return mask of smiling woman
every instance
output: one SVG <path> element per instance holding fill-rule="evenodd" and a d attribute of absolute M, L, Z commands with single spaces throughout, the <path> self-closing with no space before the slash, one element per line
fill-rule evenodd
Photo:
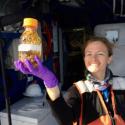
<path fill-rule="evenodd" d="M 111 63 L 112 57 L 112 50 L 111 45 L 113 44 L 109 44 L 107 40 L 103 38 L 101 39 L 97 37 L 96 36 L 96 40 L 95 37 L 93 40 L 93 38 L 87 41 L 86 41 L 84 49 L 83 48 L 84 54 L 84 60 L 86 67 L 88 70 L 89 71 L 93 74 L 92 75 L 101 80 L 104 79 L 106 69 L 107 65 Z"/>
<path fill-rule="evenodd" d="M 29 60 L 26 60 L 24 63 L 19 60 L 15 62 L 15 65 L 17 69 L 18 69 L 25 74 L 31 74 L 36 76 L 43 80 L 46 88 L 47 94 L 47 99 L 53 111 L 55 117 L 59 123 L 61 125 L 75 125 L 73 124 L 78 125 L 97 125 L 95 124 L 102 125 L 125 125 L 125 86 L 123 83 L 125 82 L 125 78 L 119 77 L 115 77 L 111 71 L 108 67 L 108 64 L 111 62 L 112 58 L 112 45 L 106 38 L 98 37 L 91 37 L 86 41 L 84 46 L 83 47 L 83 59 L 84 59 L 87 72 L 86 73 L 86 78 L 78 81 L 73 84 L 68 90 L 64 97 L 59 87 L 59 82 L 56 77 L 50 70 L 46 68 L 38 58 L 39 57 L 35 57 L 36 62 L 38 63 L 38 67 L 34 68 Z"/>

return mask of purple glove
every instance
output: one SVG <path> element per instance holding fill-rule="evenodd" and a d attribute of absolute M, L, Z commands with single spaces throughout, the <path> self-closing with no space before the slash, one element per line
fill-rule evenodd
<path fill-rule="evenodd" d="M 50 88 L 55 87 L 59 83 L 57 78 L 56 77 L 48 68 L 43 65 L 38 57 L 36 57 L 34 58 L 38 65 L 35 69 L 32 64 L 31 64 L 29 60 L 26 59 L 24 63 L 23 63 L 19 60 L 14 62 L 16 68 L 22 72 L 22 73 L 27 74 L 31 74 L 38 77 L 43 80 L 46 87 Z"/>

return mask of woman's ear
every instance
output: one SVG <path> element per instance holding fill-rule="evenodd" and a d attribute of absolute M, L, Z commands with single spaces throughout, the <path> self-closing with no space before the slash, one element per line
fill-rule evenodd
<path fill-rule="evenodd" d="M 108 64 L 110 64 L 112 62 L 112 58 L 114 57 L 110 56 L 108 60 Z"/>

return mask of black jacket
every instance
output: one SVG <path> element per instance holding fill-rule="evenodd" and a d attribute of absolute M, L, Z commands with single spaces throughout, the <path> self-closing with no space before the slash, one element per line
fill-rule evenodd
<path fill-rule="evenodd" d="M 89 123 L 90 123 L 96 119 L 98 119 L 100 116 L 105 114 L 105 113 L 100 102 L 97 92 L 95 91 L 92 85 L 92 83 L 86 80 L 87 81 L 79 81 L 74 84 L 67 92 L 65 96 L 61 95 L 60 96 L 59 98 L 54 101 L 52 101 L 47 97 L 53 113 L 55 117 L 59 122 L 60 125 L 72 125 L 73 121 L 78 121 L 80 116 L 81 102 L 80 94 L 76 86 L 77 84 L 81 89 L 82 96 L 83 102 L 83 122 L 85 125 Z M 120 77 L 113 78 L 113 81 L 111 82 L 113 91 L 114 92 L 116 105 L 117 112 L 123 119 L 125 122 L 125 79 Z M 113 110 L 112 108 L 111 99 L 110 99 L 108 104 L 106 104 L 109 112 L 110 112 L 112 117 L 113 117 Z"/>

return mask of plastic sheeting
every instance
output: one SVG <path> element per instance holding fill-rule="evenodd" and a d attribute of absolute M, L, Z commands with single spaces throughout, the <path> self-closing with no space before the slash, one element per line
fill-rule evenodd
<path fill-rule="evenodd" d="M 113 51 L 114 51 L 113 60 L 110 66 L 109 66 L 111 69 L 114 75 L 123 76 L 125 76 L 125 67 L 124 69 L 125 65 L 125 23 L 117 23 L 115 24 L 105 24 L 97 25 L 94 30 L 94 34 L 97 36 L 107 37 L 110 41 L 114 43 L 116 46 Z M 109 34 L 106 33 L 111 33 Z"/>

